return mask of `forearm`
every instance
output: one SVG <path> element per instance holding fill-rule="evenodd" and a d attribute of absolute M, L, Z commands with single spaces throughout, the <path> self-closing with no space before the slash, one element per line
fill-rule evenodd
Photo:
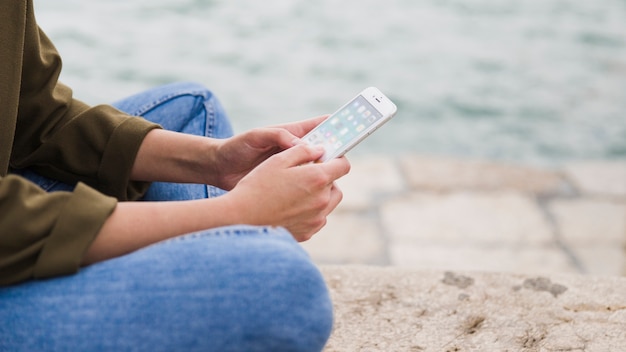
<path fill-rule="evenodd" d="M 335 159 L 325 163 L 317 164 L 311 163 L 320 158 L 325 150 L 304 145 L 299 145 L 271 157 L 243 178 L 232 191 L 225 195 L 215 198 L 188 201 L 166 202 L 127 202 L 118 203 L 116 209 L 106 221 L 85 255 L 83 264 L 89 264 L 126 254 L 154 243 L 180 235 L 212 228 L 238 224 L 280 226 L 287 228 L 297 240 L 307 240 L 325 224 L 326 217 L 337 205 L 341 199 L 341 193 L 334 185 L 334 181 L 349 172 L 349 164 L 345 158 Z"/>
<path fill-rule="evenodd" d="M 217 227 L 230 225 L 240 222 L 236 217 L 238 213 L 233 210 L 228 197 L 218 197 L 220 198 L 173 202 L 123 202 L 118 204 L 115 210 L 105 223 L 84 257 L 83 266 L 126 254 L 160 241 L 184 234 Z"/>
<path fill-rule="evenodd" d="M 139 181 L 157 181 L 168 182 L 212 184 L 211 177 L 216 175 L 215 171 L 207 169 L 207 166 L 214 165 L 218 141 L 214 139 L 162 130 L 153 130 L 147 134 L 138 152 L 131 174 L 131 179 Z"/>

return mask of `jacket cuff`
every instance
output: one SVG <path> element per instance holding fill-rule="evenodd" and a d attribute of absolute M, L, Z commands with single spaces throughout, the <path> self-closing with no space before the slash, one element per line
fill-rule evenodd
<path fill-rule="evenodd" d="M 127 119 L 116 128 L 109 140 L 103 154 L 98 176 L 102 183 L 98 187 L 103 193 L 113 196 L 122 201 L 129 200 L 137 200 L 146 192 L 150 184 L 149 182 L 130 181 L 130 175 L 139 149 L 146 135 L 154 129 L 160 128 L 159 125 L 151 123 L 144 119 L 139 117 L 132 117 Z M 124 170 L 125 175 L 120 175 L 120 170 Z"/>
<path fill-rule="evenodd" d="M 79 183 L 75 189 L 71 198 L 64 206 L 35 265 L 33 275 L 36 279 L 76 273 L 79 269 L 85 253 L 116 206 L 117 202 L 116 198 L 108 197 L 83 184 Z"/>

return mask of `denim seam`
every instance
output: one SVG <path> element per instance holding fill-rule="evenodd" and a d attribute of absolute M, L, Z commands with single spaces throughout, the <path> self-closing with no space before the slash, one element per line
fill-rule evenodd
<path fill-rule="evenodd" d="M 173 99 L 185 96 L 200 97 L 204 100 L 211 98 L 206 93 L 206 91 L 200 90 L 190 90 L 192 91 L 177 92 L 162 96 L 161 98 L 152 101 L 137 108 L 131 115 L 141 116 L 149 112 L 149 111 L 162 104 Z"/>
<path fill-rule="evenodd" d="M 214 138 L 214 124 L 216 119 L 215 116 L 215 109 L 213 99 L 204 99 L 205 115 L 205 136 L 212 138 Z M 218 196 L 218 191 L 214 187 L 209 185 L 205 185 L 206 190 L 208 198 L 213 198 Z"/>
<path fill-rule="evenodd" d="M 205 103 L 204 104 L 205 106 L 206 116 L 205 135 L 208 137 L 214 138 L 214 124 L 216 119 L 215 116 L 216 115 L 215 111 L 214 100 L 212 99 L 205 99 Z"/>
<path fill-rule="evenodd" d="M 156 245 L 190 240 L 209 237 L 214 238 L 218 237 L 227 238 L 245 236 L 253 235 L 258 236 L 271 236 L 280 228 L 274 227 L 262 226 L 258 227 L 252 226 L 241 225 L 236 228 L 230 229 L 231 228 L 221 229 L 207 229 L 178 236 L 165 240 L 155 244 Z"/>

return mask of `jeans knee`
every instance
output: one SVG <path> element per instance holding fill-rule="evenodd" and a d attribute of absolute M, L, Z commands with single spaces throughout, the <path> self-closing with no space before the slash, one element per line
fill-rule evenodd
<path fill-rule="evenodd" d="M 286 230 L 241 226 L 235 226 L 190 235 L 154 248 L 150 257 L 158 256 L 160 265 L 176 272 L 186 272 L 185 277 L 175 278 L 184 282 L 176 287 L 188 287 L 184 292 L 198 292 L 198 297 L 210 297 L 203 303 L 193 303 L 185 296 L 186 305 L 177 305 L 176 310 L 181 319 L 175 326 L 190 321 L 206 330 L 216 332 L 207 343 L 216 350 L 267 351 L 318 351 L 322 350 L 331 333 L 333 322 L 333 309 L 331 299 L 323 277 L 308 255 Z M 188 307 L 202 306 L 202 312 L 189 308 L 189 314 L 179 314 Z M 168 252 L 160 256 L 159 251 Z"/>
<path fill-rule="evenodd" d="M 83 269 L 79 274 L 22 287 L 21 295 L 8 303 L 22 319 L 11 327 L 11 334 L 21 337 L 31 345 L 46 344 L 56 350 L 135 350 L 140 347 L 152 351 L 197 351 L 204 350 L 227 351 L 321 351 L 331 333 L 333 318 L 332 304 L 323 277 L 304 251 L 285 230 L 238 226 L 185 236 L 144 248 L 132 254 L 103 262 Z M 51 300 L 31 300 L 28 295 L 42 293 Z"/>
<path fill-rule="evenodd" d="M 206 120 L 206 125 L 205 136 L 215 138 L 227 138 L 234 135 L 232 125 L 220 101 L 214 93 L 202 84 L 194 82 L 180 82 L 173 84 L 173 89 L 189 96 L 195 97 L 198 103 L 197 108 L 202 111 L 202 114 Z"/>
<path fill-rule="evenodd" d="M 279 305 L 274 307 L 276 315 L 269 318 L 264 324 L 264 330 L 257 332 L 265 336 L 259 339 L 267 342 L 267 350 L 312 351 L 318 351 L 322 350 L 331 333 L 333 322 L 333 307 L 326 284 L 320 272 L 296 242 L 291 248 L 280 248 L 280 254 L 273 253 L 273 262 L 276 267 L 272 269 L 273 273 L 271 280 L 276 284 L 270 297 L 261 297 L 257 297 L 259 304 L 268 305 Z"/>
<path fill-rule="evenodd" d="M 182 95 L 191 95 L 195 96 L 202 97 L 206 100 L 214 98 L 213 92 L 204 85 L 204 84 L 192 81 L 181 81 L 169 85 L 172 91 L 175 91 Z"/>

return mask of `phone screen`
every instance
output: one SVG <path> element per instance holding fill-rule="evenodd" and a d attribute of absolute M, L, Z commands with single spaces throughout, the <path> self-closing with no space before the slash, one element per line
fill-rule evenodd
<path fill-rule="evenodd" d="M 384 116 L 368 102 L 362 95 L 359 95 L 340 110 L 332 115 L 322 123 L 308 135 L 305 140 L 312 145 L 322 145 L 325 150 L 325 156 L 321 159 L 326 159 L 330 156 L 335 154 L 339 149 L 348 144 L 370 126 L 379 120 Z"/>

